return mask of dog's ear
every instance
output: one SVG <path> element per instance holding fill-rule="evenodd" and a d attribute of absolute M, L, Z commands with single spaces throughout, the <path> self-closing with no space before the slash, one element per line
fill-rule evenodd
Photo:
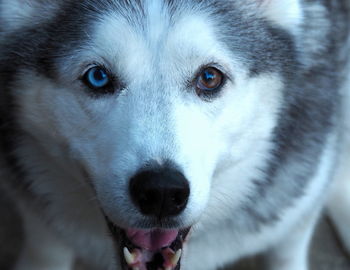
<path fill-rule="evenodd" d="M 37 21 L 49 18 L 54 12 L 57 8 L 60 0 L 54 0 L 56 1 L 48 0 L 0 0 L 0 22 L 1 24 L 0 29 L 6 31 L 17 28 L 23 26 L 35 24 Z"/>
<path fill-rule="evenodd" d="M 303 20 L 303 14 L 301 5 L 300 0 L 253 0 L 258 6 L 258 12 L 261 12 L 262 15 L 271 21 L 287 29 L 287 30 L 296 31 L 302 22 Z"/>

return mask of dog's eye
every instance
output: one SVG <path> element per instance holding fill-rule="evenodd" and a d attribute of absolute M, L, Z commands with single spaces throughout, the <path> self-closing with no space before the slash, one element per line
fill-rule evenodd
<path fill-rule="evenodd" d="M 208 67 L 204 69 L 203 69 L 197 78 L 196 82 L 196 86 L 197 94 L 200 95 L 211 95 L 216 93 L 222 87 L 224 80 L 224 76 L 222 72 L 216 68 L 212 67 Z"/>
<path fill-rule="evenodd" d="M 111 84 L 111 80 L 107 72 L 104 68 L 100 67 L 92 67 L 85 73 L 83 77 L 83 81 L 86 85 L 92 89 L 96 89 L 96 90 L 105 88 L 106 87 Z"/>

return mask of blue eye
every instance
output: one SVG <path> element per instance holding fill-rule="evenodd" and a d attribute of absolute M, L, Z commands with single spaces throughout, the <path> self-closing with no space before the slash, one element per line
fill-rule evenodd
<path fill-rule="evenodd" d="M 86 72 L 84 76 L 84 81 L 90 88 L 94 89 L 98 89 L 106 87 L 110 82 L 110 79 L 106 70 L 100 67 L 93 67 Z"/>

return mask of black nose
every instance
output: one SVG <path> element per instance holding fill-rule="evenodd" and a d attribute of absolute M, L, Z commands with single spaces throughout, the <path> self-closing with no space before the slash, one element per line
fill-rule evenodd
<path fill-rule="evenodd" d="M 161 168 L 159 169 L 155 169 L 142 171 L 131 178 L 130 185 L 130 191 L 131 197 L 136 206 L 140 209 L 141 213 L 145 215 L 154 216 L 160 219 L 180 214 L 183 211 L 187 204 L 190 192 L 188 181 L 182 173 L 175 169 L 169 168 Z"/>

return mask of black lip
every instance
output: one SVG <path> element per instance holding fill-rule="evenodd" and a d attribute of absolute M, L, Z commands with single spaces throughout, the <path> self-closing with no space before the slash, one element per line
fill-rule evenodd
<path fill-rule="evenodd" d="M 125 261 L 122 250 L 123 247 L 126 247 L 131 250 L 135 248 L 139 248 L 130 242 L 126 235 L 125 231 L 119 227 L 114 224 L 106 215 L 105 217 L 106 221 L 113 240 L 115 249 L 119 255 L 119 260 L 121 264 L 122 269 L 125 270 L 130 270 Z M 191 227 L 190 227 L 183 229 L 179 230 L 179 234 L 175 241 L 168 247 L 172 249 L 173 250 L 177 250 L 181 248 L 182 248 L 183 244 L 185 241 L 191 229 Z M 181 266 L 181 259 L 180 261 L 174 270 L 180 270 Z M 149 270 L 154 270 L 152 269 L 158 270 L 158 267 L 154 268 L 150 265 L 146 267 Z"/>

